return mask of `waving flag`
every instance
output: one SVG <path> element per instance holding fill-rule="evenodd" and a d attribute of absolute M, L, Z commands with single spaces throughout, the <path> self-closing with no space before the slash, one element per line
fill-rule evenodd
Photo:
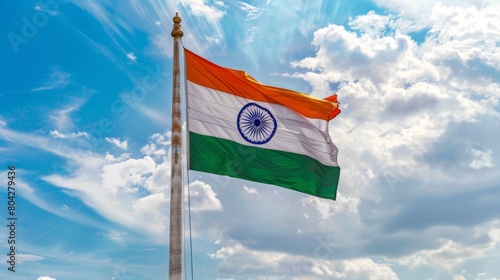
<path fill-rule="evenodd" d="M 189 150 L 188 169 L 222 175 L 279 186 L 316 196 L 335 200 L 340 170 L 337 161 L 337 149 L 330 139 L 328 132 L 328 121 L 340 113 L 335 95 L 324 100 L 311 97 L 302 93 L 261 84 L 244 72 L 219 66 L 185 49 L 187 106 Z"/>

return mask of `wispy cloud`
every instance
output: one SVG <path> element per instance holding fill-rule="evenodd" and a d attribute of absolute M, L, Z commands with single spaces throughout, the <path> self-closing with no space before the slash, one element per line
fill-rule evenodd
<path fill-rule="evenodd" d="M 118 56 L 116 56 L 114 52 L 111 51 L 108 47 L 104 45 L 99 43 L 92 39 L 83 32 L 80 30 L 78 30 L 78 33 L 85 39 L 95 52 L 101 55 L 116 65 L 120 65 Z"/>
<path fill-rule="evenodd" d="M 245 186 L 243 186 L 243 189 L 248 193 L 254 194 L 258 194 L 259 192 L 256 188 L 252 188 Z"/>
<path fill-rule="evenodd" d="M 245 186 L 243 186 L 243 189 L 250 194 L 258 194 L 258 193 L 257 189 Z"/>
<path fill-rule="evenodd" d="M 7 128 L 0 128 L 0 139 L 44 150 L 55 154 L 67 160 L 72 166 L 70 174 L 66 176 L 59 174 L 44 175 L 41 179 L 54 186 L 70 191 L 86 205 L 114 223 L 124 226 L 140 233 L 152 236 L 156 242 L 165 242 L 164 235 L 167 228 L 168 219 L 164 214 L 164 210 L 168 204 L 169 196 L 166 187 L 169 183 L 169 161 L 166 155 L 154 157 L 146 156 L 139 158 L 130 158 L 128 154 L 123 154 L 117 157 L 110 154 L 102 155 L 94 154 L 81 148 L 74 149 L 66 145 L 59 143 L 55 139 L 11 130 Z M 49 212 L 86 224 L 96 224 L 77 213 L 67 210 L 61 211 L 61 205 L 52 205 L 40 197 L 33 188 L 19 181 L 19 188 L 23 187 L 24 196 L 35 205 Z M 168 150 L 170 141 L 162 135 L 154 135 L 150 140 L 160 149 Z M 203 198 L 206 198 L 213 202 L 213 193 L 208 192 L 202 187 Z M 200 207 L 205 208 L 212 204 L 203 203 Z M 115 238 L 121 237 L 114 234 Z"/>
<path fill-rule="evenodd" d="M 205 0 L 181 0 L 180 2 L 184 5 L 185 5 L 189 8 L 188 10 L 194 15 L 198 16 L 202 16 L 206 18 L 210 21 L 214 21 L 219 20 L 224 16 L 226 12 L 217 8 L 218 7 L 207 5 Z M 221 7 L 220 5 L 217 6 Z"/>
<path fill-rule="evenodd" d="M 137 58 L 134 53 L 135 52 L 130 52 L 126 54 L 126 55 L 130 62 L 134 62 L 138 59 Z"/>
<path fill-rule="evenodd" d="M 79 160 L 81 157 L 83 152 L 81 150 L 76 152 L 68 146 L 53 142 L 56 141 L 52 138 L 44 137 L 30 133 L 26 133 L 14 130 L 7 127 L 0 127 L 0 138 L 10 142 L 22 144 L 31 147 L 43 150 L 57 155 L 67 159 L 74 160 Z M 93 154 L 91 151 L 84 151 L 85 155 L 89 156 Z"/>
<path fill-rule="evenodd" d="M 59 66 L 55 66 L 51 68 L 51 71 L 47 80 L 40 86 L 31 90 L 32 92 L 45 91 L 55 89 L 64 88 L 70 83 L 71 75 L 61 70 Z"/>
<path fill-rule="evenodd" d="M 238 1 L 237 4 L 240 9 L 246 13 L 246 20 L 253 20 L 257 19 L 261 16 L 262 12 L 262 8 L 257 7 L 241 1 Z"/>
<path fill-rule="evenodd" d="M 107 5 L 97 1 L 85 0 L 83 1 L 77 1 L 71 2 L 85 10 L 95 17 L 96 20 L 101 24 L 104 29 L 109 35 L 115 46 L 120 50 L 124 52 L 124 49 L 120 43 L 116 39 L 116 35 L 126 42 L 127 42 L 126 38 L 122 31 L 122 29 L 132 33 L 132 29 L 129 25 L 128 22 L 123 20 L 118 14 L 114 13 L 110 13 L 108 7 L 104 6 Z"/>
<path fill-rule="evenodd" d="M 37 255 L 29 254 L 18 254 L 17 257 L 20 263 L 27 262 L 33 262 L 40 261 L 46 258 Z"/>
<path fill-rule="evenodd" d="M 52 10 L 49 8 L 46 8 L 39 5 L 37 5 L 33 7 L 34 10 L 44 12 L 50 15 L 51 16 L 56 16 L 58 13 L 58 9 L 54 9 Z M 51 8 L 54 8 L 53 5 Z M 45 4 L 44 6 L 46 6 Z"/>
<path fill-rule="evenodd" d="M 77 211 L 79 209 L 69 209 L 69 207 L 58 207 L 58 202 L 53 200 L 49 197 L 45 197 L 43 193 L 39 193 L 37 189 L 30 186 L 28 183 L 21 180 L 16 181 L 16 185 L 20 191 L 22 191 L 24 198 L 41 209 L 48 212 L 66 219 L 75 221 L 79 223 L 88 225 L 94 227 L 100 228 L 104 228 L 104 226 L 99 224 L 93 220 L 83 215 Z M 42 239 L 43 235 L 40 235 L 38 237 Z M 44 233 L 47 234 L 48 232 Z"/>
<path fill-rule="evenodd" d="M 127 140 L 121 141 L 119 139 L 110 137 L 106 137 L 105 140 L 106 141 L 112 144 L 121 149 L 126 150 L 128 149 L 128 142 Z"/>
<path fill-rule="evenodd" d="M 89 136 L 87 132 L 75 132 L 67 134 L 62 133 L 57 130 L 51 130 L 49 134 L 55 138 L 64 139 L 73 139 L 77 138 L 82 137 L 89 139 Z"/>
<path fill-rule="evenodd" d="M 110 240 L 116 243 L 123 243 L 129 239 L 130 237 L 128 233 L 126 232 L 114 230 L 113 230 L 103 234 L 103 235 Z"/>
<path fill-rule="evenodd" d="M 94 154 L 81 148 L 75 149 L 60 143 L 54 139 L 16 131 L 0 127 L 0 139 L 47 151 L 65 159 L 73 165 L 72 173 L 66 176 L 59 174 L 44 175 L 41 179 L 52 185 L 66 190 L 70 190 L 88 206 L 92 208 L 106 218 L 113 222 L 127 227 L 143 234 L 148 234 L 152 236 L 159 242 L 164 242 L 164 236 L 167 220 L 162 209 L 167 205 L 169 196 L 165 189 L 169 182 L 168 170 L 169 162 L 165 157 L 158 158 L 158 164 L 149 156 L 136 159 L 129 158 L 127 154 L 117 157 L 110 154 L 102 155 Z M 89 218 L 70 211 L 61 211 L 61 206 L 56 206 L 47 202 L 38 195 L 34 189 L 18 180 L 17 184 L 29 201 L 48 212 L 89 225 L 101 227 Z M 159 146 L 164 143 L 156 141 Z M 141 192 L 136 191 L 141 188 Z"/>
<path fill-rule="evenodd" d="M 169 125 L 169 118 L 165 116 L 165 114 L 140 103 L 135 106 L 137 106 L 137 110 L 154 121 L 160 124 L 167 125 Z"/>
<path fill-rule="evenodd" d="M 73 128 L 74 125 L 71 116 L 72 113 L 80 109 L 80 108 L 85 102 L 85 100 L 81 99 L 77 100 L 70 104 L 60 109 L 54 111 L 49 115 L 49 119 L 53 122 L 58 131 L 66 131 L 69 129 Z"/>

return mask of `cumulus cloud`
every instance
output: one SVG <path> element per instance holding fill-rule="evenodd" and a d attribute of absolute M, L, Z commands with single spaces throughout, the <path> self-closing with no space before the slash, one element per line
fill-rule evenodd
<path fill-rule="evenodd" d="M 376 3 L 381 6 L 389 9 L 399 14 L 403 14 L 407 18 L 414 22 L 419 29 L 431 26 L 433 24 L 428 21 L 428 15 L 432 13 L 434 10 L 435 5 L 443 5 L 448 7 L 467 8 L 471 7 L 480 8 L 484 6 L 493 6 L 490 4 L 498 4 L 498 0 L 463 0 L 459 1 L 449 0 L 410 0 L 406 1 L 390 0 L 375 0 Z"/>
<path fill-rule="evenodd" d="M 319 215 L 322 222 L 326 221 L 329 218 L 336 213 L 346 212 L 347 213 L 356 213 L 358 207 L 359 199 L 351 196 L 346 196 L 342 195 L 334 202 L 327 200 L 321 199 L 317 197 L 311 196 L 306 197 L 302 199 L 302 207 L 311 206 L 316 210 Z"/>
<path fill-rule="evenodd" d="M 500 89 L 493 74 L 498 72 L 497 64 L 500 58 L 493 55 L 495 47 L 486 39 L 497 36 L 498 28 L 477 29 L 447 24 L 453 20 L 474 26 L 485 21 L 491 26 L 495 20 L 493 14 L 496 8 L 491 6 L 480 9 L 449 7 L 436 5 L 431 16 L 435 23 L 424 43 L 418 45 L 407 35 L 386 26 L 387 21 L 380 18 L 391 16 L 377 16 L 372 13 L 367 17 L 359 17 L 351 22 L 352 26 L 361 30 L 361 34 L 346 29 L 342 26 L 330 25 L 315 32 L 313 44 L 318 48 L 317 55 L 294 62 L 292 66 L 310 70 L 292 74 L 309 82 L 313 87 L 313 94 L 322 97 L 338 91 L 340 101 L 346 109 L 330 130 L 337 134 L 333 138 L 340 143 L 350 143 L 344 155 L 355 155 L 360 153 L 349 150 L 351 146 L 364 147 L 377 163 L 371 167 L 373 178 L 378 176 L 373 170 L 384 170 L 390 166 L 398 177 L 408 177 L 423 155 L 431 151 L 433 146 L 444 134 L 447 127 L 454 123 L 472 122 L 488 114 L 495 115 L 493 107 L 498 103 L 498 96 L 492 96 L 491 88 Z M 465 15 L 474 16 L 470 21 L 459 20 Z M 403 173 L 399 170 L 402 166 L 406 169 Z M 476 36 L 477 40 L 466 39 Z M 470 95 L 474 91 L 478 97 Z M 375 25 L 367 24 L 373 20 Z M 360 169 L 359 163 L 354 169 Z"/>
<path fill-rule="evenodd" d="M 71 190 L 73 194 L 81 199 L 86 205 L 114 223 L 118 224 L 127 229 L 151 236 L 154 241 L 165 242 L 165 233 L 168 227 L 168 218 L 164 214 L 168 208 L 169 194 L 166 190 L 170 182 L 169 161 L 169 153 L 154 158 L 148 155 L 136 158 L 131 158 L 130 154 L 125 153 L 117 156 L 108 153 L 104 155 L 94 154 L 84 151 L 85 146 L 80 147 L 79 151 L 69 150 L 64 152 L 59 150 L 66 147 L 47 144 L 47 150 L 56 153 L 71 162 L 70 174 L 65 175 L 57 174 L 52 174 L 42 177 L 42 180 L 62 189 Z M 121 231 L 112 231 L 105 236 L 119 243 L 127 239 L 129 235 Z M 164 145 L 168 143 L 160 134 L 151 138 L 159 145 Z M 25 136 L 16 136 L 23 141 L 34 141 Z M 37 139 L 40 143 L 51 142 L 47 139 Z M 71 215 L 66 215 L 71 219 L 76 218 Z M 76 217 L 80 222 L 80 218 Z"/>
<path fill-rule="evenodd" d="M 421 23 L 409 13 L 379 15 L 373 12 L 351 19 L 347 27 L 332 24 L 315 31 L 313 42 L 317 54 L 291 63 L 297 72 L 289 75 L 307 81 L 312 87 L 312 94 L 321 97 L 337 92 L 343 109 L 342 115 L 330 123 L 330 132 L 339 149 L 339 162 L 342 172 L 338 198 L 344 197 L 345 201 L 333 207 L 319 199 L 303 197 L 302 204 L 305 210 L 312 207 L 317 213 L 306 211 L 307 217 L 318 216 L 326 224 L 344 210 L 360 217 L 360 235 L 353 239 L 368 240 L 360 249 L 363 253 L 390 256 L 403 256 L 399 262 L 410 267 L 425 266 L 453 270 L 469 260 L 483 257 L 496 246 L 494 226 L 490 222 L 500 217 L 500 212 L 493 206 L 499 200 L 486 198 L 496 197 L 495 186 L 499 176 L 491 170 L 498 158 L 492 127 L 498 128 L 498 110 L 500 86 L 500 45 L 490 38 L 497 38 L 500 31 L 499 5 L 453 5 L 445 0 L 445 4 L 421 5 L 429 9 L 417 16 L 424 20 L 428 33 L 422 41 L 416 42 L 409 33 L 422 27 Z M 473 240 L 458 235 L 460 231 L 484 224 L 486 233 Z M 406 1 L 400 8 L 416 5 L 418 1 Z"/>
<path fill-rule="evenodd" d="M 102 155 L 81 151 L 64 152 L 57 150 L 63 147 L 46 144 L 53 149 L 48 151 L 55 152 L 71 161 L 72 166 L 70 174 L 65 175 L 57 174 L 52 174 L 42 177 L 42 180 L 62 189 L 71 190 L 73 194 L 81 199 L 86 205 L 114 223 L 122 226 L 126 229 L 150 236 L 155 241 L 162 243 L 166 241 L 165 237 L 168 227 L 168 218 L 165 214 L 168 210 L 169 196 L 168 187 L 170 183 L 170 132 L 154 134 L 150 137 L 147 144 L 141 149 L 145 155 L 141 157 L 131 157 L 131 154 L 125 153 L 115 155 L 108 153 Z M 207 184 L 196 180 L 191 185 L 192 210 L 197 213 L 216 211 L 222 211 L 223 207 L 212 188 Z M 107 238 L 117 243 L 123 243 L 131 239 L 131 235 L 125 231 L 112 230 L 103 234 Z M 23 141 L 35 141 L 29 137 L 16 136 Z M 38 142 L 50 142 L 50 139 L 39 139 Z M 36 194 L 32 195 L 36 201 Z M 74 218 L 70 214 L 68 218 Z"/>
<path fill-rule="evenodd" d="M 277 279 L 291 279 L 304 280 L 329 279 L 392 280 L 399 279 L 394 271 L 386 265 L 378 264 L 367 258 L 363 258 L 337 261 L 333 260 L 324 260 L 316 258 L 306 258 L 278 252 L 266 251 L 257 251 L 246 248 L 240 244 L 233 244 L 233 246 L 223 247 L 216 252 L 208 255 L 212 258 L 221 260 L 219 267 L 220 273 L 227 273 L 230 275 L 266 275 L 270 277 L 274 276 Z"/>
<path fill-rule="evenodd" d="M 469 259 L 476 259 L 482 257 L 497 246 L 500 241 L 500 230 L 496 229 L 487 229 L 489 232 L 483 233 L 484 229 L 477 228 L 472 241 L 466 241 L 442 240 L 440 245 L 438 248 L 422 250 L 415 253 L 407 257 L 403 257 L 397 261 L 412 268 L 424 265 L 428 265 L 439 268 L 444 267 L 451 270 L 458 265 Z"/>
<path fill-rule="evenodd" d="M 331 122 L 330 133 L 339 150 L 339 162 L 342 168 L 338 199 L 334 202 L 299 194 L 280 188 L 213 176 L 202 175 L 190 185 L 193 210 L 193 229 L 195 236 L 219 247 L 208 254 L 219 263 L 218 274 L 227 277 L 258 275 L 268 279 L 398 279 L 395 268 L 446 270 L 450 278 L 471 278 L 459 269 L 468 261 L 482 258 L 498 247 L 499 193 L 497 186 L 500 179 L 494 167 L 499 158 L 498 113 L 500 58 L 498 40 L 500 32 L 498 5 L 451 5 L 449 0 L 439 4 L 425 0 L 398 2 L 400 14 L 379 14 L 372 12 L 352 19 L 344 26 L 331 24 L 318 29 L 312 42 L 317 53 L 292 63 L 295 71 L 290 76 L 302 79 L 312 85 L 312 95 L 321 97 L 337 93 L 344 110 L 341 116 Z M 72 165 L 71 174 L 46 176 L 41 179 L 53 185 L 70 191 L 104 218 L 158 240 L 166 235 L 169 224 L 165 214 L 168 210 L 170 174 L 170 133 L 153 134 L 141 149 L 142 155 L 122 154 L 67 156 L 67 150 L 56 150 L 51 141 L 8 130 L 0 126 L 3 138 L 36 146 L 65 157 Z M 207 1 L 184 1 L 185 5 L 199 7 L 192 13 L 214 21 L 222 19 L 225 5 L 217 0 L 211 7 Z M 130 235 L 121 230 L 107 232 L 104 236 L 118 243 L 126 241 Z M 69 116 L 77 107 L 61 111 L 60 127 L 71 126 Z M 409 33 L 427 27 L 426 37 L 417 43 Z M 72 137 L 58 128 L 51 136 Z M 388 6 L 397 4 L 395 0 L 379 0 Z M 121 139 L 109 138 L 108 142 L 123 145 Z M 263 17 L 251 8 L 243 5 L 250 14 Z M 210 36 L 214 42 L 222 37 Z M 93 8 L 97 16 L 101 9 Z"/>
<path fill-rule="evenodd" d="M 171 131 L 169 131 L 164 134 L 156 133 L 149 137 L 149 143 L 145 145 L 145 146 L 141 148 L 141 152 L 146 155 L 155 157 L 159 157 L 167 155 L 168 146 L 171 144 Z"/>
<path fill-rule="evenodd" d="M 194 211 L 222 211 L 223 208 L 221 203 L 218 199 L 217 196 L 211 187 L 207 184 L 203 182 L 197 180 L 191 183 L 190 182 L 191 210 Z"/>
<path fill-rule="evenodd" d="M 130 159 L 114 163 L 107 164 L 102 167 L 102 183 L 103 187 L 109 190 L 113 195 L 119 192 L 134 193 L 138 191 L 139 187 L 144 185 L 145 181 L 152 173 L 156 165 L 154 161 L 151 157 L 147 156 L 141 159 Z"/>

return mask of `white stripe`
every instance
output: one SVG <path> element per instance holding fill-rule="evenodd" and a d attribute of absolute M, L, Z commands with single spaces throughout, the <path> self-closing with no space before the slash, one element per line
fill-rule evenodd
<path fill-rule="evenodd" d="M 300 114 L 281 105 L 255 101 L 201 86 L 187 80 L 187 98 L 189 130 L 199 134 L 212 136 L 229 140 L 245 145 L 306 155 L 316 159 L 326 165 L 337 166 L 337 149 L 326 132 L 327 121 L 307 118 Z M 255 103 L 269 110 L 275 118 L 277 123 L 277 129 L 275 134 L 269 142 L 259 145 L 247 142 L 240 134 L 237 127 L 237 119 L 240 109 L 250 102 Z"/>

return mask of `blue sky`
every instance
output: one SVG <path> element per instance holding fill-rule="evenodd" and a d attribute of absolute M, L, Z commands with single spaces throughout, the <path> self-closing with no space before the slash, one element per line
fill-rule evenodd
<path fill-rule="evenodd" d="M 182 18 L 183 46 L 218 64 L 247 71 L 260 82 L 325 97 L 337 92 L 343 113 L 330 123 L 330 136 L 339 148 L 339 164 L 342 168 L 337 202 L 316 198 L 277 187 L 193 172 L 185 177 L 191 187 L 194 279 L 418 279 L 487 280 L 500 279 L 500 173 L 498 167 L 500 158 L 499 110 L 500 84 L 500 3 L 496 0 L 435 0 L 279 1 L 221 1 L 193 0 L 163 1 L 26 0 L 0 2 L 2 15 L 0 50 L 0 162 L 3 186 L 0 190 L 0 219 L 7 222 L 7 166 L 16 166 L 17 215 L 16 246 L 18 261 L 15 274 L 6 270 L 7 234 L 4 226 L 0 231 L 0 250 L 2 256 L 1 279 L 168 279 L 168 225 L 170 170 L 170 125 L 172 58 L 172 18 L 177 11 Z M 191 279 L 188 256 L 185 274 Z"/>

